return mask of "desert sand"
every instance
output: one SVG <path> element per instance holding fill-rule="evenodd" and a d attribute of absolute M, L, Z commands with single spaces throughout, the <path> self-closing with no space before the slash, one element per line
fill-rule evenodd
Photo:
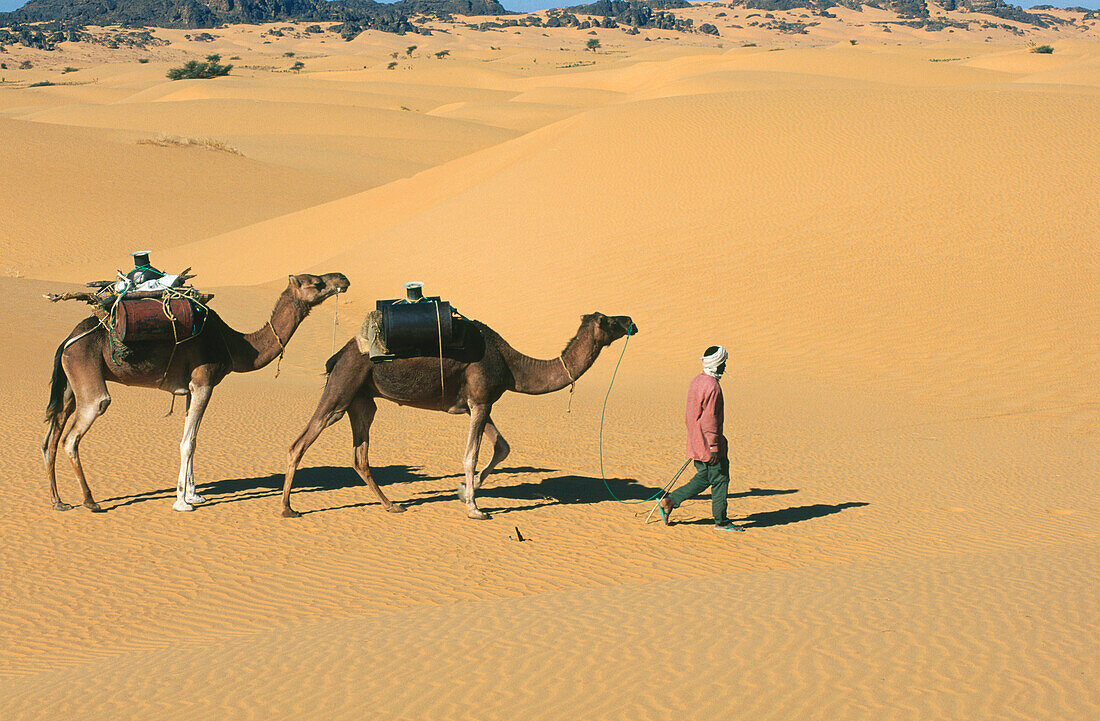
<path fill-rule="evenodd" d="M 432 36 L 306 34 L 292 25 L 224 27 L 207 43 L 158 29 L 172 44 L 145 51 L 67 44 L 50 54 L 11 46 L 0 90 L 0 442 L 9 467 L 0 500 L 0 708 L 4 719 L 1024 719 L 1079 720 L 1100 717 L 1100 397 L 1100 139 L 1100 31 L 1095 20 L 1055 31 L 881 29 L 889 13 L 843 11 L 796 37 L 747 26 L 749 11 L 699 5 L 685 13 L 718 24 L 722 36 L 598 29 L 599 51 L 584 51 L 588 31 L 534 28 L 485 33 L 442 22 Z M 107 513 L 51 511 L 39 447 L 54 349 L 85 313 L 78 304 L 48 304 L 41 295 L 112 275 L 140 248 L 167 271 L 192 266 L 223 318 L 242 331 L 260 328 L 290 273 L 342 271 L 351 291 L 319 307 L 294 335 L 281 368 L 228 377 L 216 390 L 199 435 L 195 478 L 209 502 L 192 513 L 172 512 L 182 415 L 162 392 L 111 386 L 113 404 L 81 444 L 91 486 Z M 278 517 L 286 450 L 314 411 L 326 358 L 352 335 L 376 299 L 398 297 L 410 279 L 493 327 L 523 353 L 553 359 L 589 311 L 632 315 L 641 333 L 608 348 L 578 384 L 569 414 L 567 394 L 503 397 L 493 415 L 514 450 L 479 496 L 492 520 L 468 521 L 456 496 L 467 419 L 381 404 L 370 449 L 377 480 L 409 512 L 387 515 L 352 470 L 347 421 L 329 429 L 307 453 L 292 497 L 302 519 Z M 712 533 L 707 496 L 684 504 L 671 527 L 644 522 L 651 505 L 613 502 L 600 477 L 600 411 L 621 354 L 603 425 L 603 467 L 617 496 L 640 501 L 658 490 L 683 462 L 683 399 L 702 350 L 716 342 L 731 350 L 724 386 L 732 468 L 730 512 L 747 533 Z M 236 66 L 228 78 L 168 82 L 166 69 L 213 52 Z M 58 465 L 62 498 L 75 504 L 79 490 L 63 456 Z M 1028 42 L 1052 43 L 1054 54 L 1032 54 Z"/>

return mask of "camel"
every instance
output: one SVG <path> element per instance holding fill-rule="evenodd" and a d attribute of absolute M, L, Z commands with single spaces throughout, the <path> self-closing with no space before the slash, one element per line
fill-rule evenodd
<path fill-rule="evenodd" d="M 64 434 L 63 446 L 84 494 L 83 506 L 96 513 L 103 510 L 93 498 L 80 461 L 78 445 L 95 420 L 106 411 L 111 401 L 106 382 L 159 389 L 186 397 L 186 417 L 181 445 L 181 461 L 174 511 L 191 511 L 206 500 L 194 490 L 193 461 L 197 432 L 214 387 L 231 372 L 249 372 L 262 368 L 284 353 L 285 346 L 312 308 L 351 285 L 343 274 L 331 273 L 320 276 L 306 274 L 289 276 L 288 286 L 277 300 L 269 321 L 255 333 L 243 334 L 231 328 L 212 310 L 201 333 L 177 346 L 173 339 L 132 344 L 123 358 L 113 357 L 106 331 L 94 316 L 80 322 L 56 351 L 46 418 L 48 429 L 42 448 L 54 510 L 67 511 L 73 506 L 63 503 L 58 493 L 55 466 L 58 445 Z M 67 433 L 63 433 L 69 418 L 76 415 Z"/>
<path fill-rule="evenodd" d="M 492 406 L 507 390 L 527 394 L 546 394 L 571 385 L 591 367 L 601 350 L 619 338 L 638 331 L 629 316 L 584 315 L 579 329 L 559 356 L 550 360 L 533 359 L 518 352 L 489 327 L 477 321 L 468 321 L 475 332 L 467 334 L 472 338 L 460 352 L 445 351 L 442 356 L 402 358 L 376 363 L 360 351 L 354 337 L 325 364 L 328 376 L 321 399 L 308 425 L 289 449 L 282 499 L 282 517 L 296 518 L 302 515 L 291 508 L 289 497 L 296 470 L 304 454 L 324 430 L 348 414 L 352 426 L 355 470 L 388 512 L 404 512 L 402 505 L 390 501 L 374 481 L 368 461 L 369 434 L 378 398 L 417 408 L 471 416 L 464 460 L 465 483 L 459 486 L 459 498 L 465 502 L 468 518 L 484 520 L 490 517 L 476 506 L 475 494 L 491 471 L 509 455 L 510 447 L 490 417 Z M 493 457 L 478 475 L 475 470 L 483 434 L 487 434 L 493 445 Z"/>

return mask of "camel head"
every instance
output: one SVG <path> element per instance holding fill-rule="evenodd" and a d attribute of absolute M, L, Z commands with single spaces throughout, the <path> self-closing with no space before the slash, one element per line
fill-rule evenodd
<path fill-rule="evenodd" d="M 333 295 L 346 291 L 351 284 L 342 273 L 327 273 L 320 276 L 308 274 L 294 275 L 289 276 L 288 291 L 295 302 L 308 308 L 314 307 Z"/>
<path fill-rule="evenodd" d="M 594 336 L 594 340 L 598 347 L 606 347 L 623 336 L 637 334 L 637 327 L 629 316 L 609 316 L 596 312 L 582 317 L 583 324 L 591 327 Z"/>

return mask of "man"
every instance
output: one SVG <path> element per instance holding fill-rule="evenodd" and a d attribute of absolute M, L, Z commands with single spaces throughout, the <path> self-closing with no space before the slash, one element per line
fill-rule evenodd
<path fill-rule="evenodd" d="M 659 501 L 659 509 L 664 523 L 668 526 L 670 513 L 685 501 L 711 487 L 712 510 L 715 530 L 741 532 L 745 529 L 732 523 L 726 516 L 729 479 L 729 463 L 727 442 L 723 434 L 724 409 L 720 378 L 724 372 L 728 355 L 722 346 L 710 346 L 702 358 L 703 372 L 691 380 L 688 391 L 686 415 L 688 457 L 694 460 L 696 474 L 692 480 Z"/>

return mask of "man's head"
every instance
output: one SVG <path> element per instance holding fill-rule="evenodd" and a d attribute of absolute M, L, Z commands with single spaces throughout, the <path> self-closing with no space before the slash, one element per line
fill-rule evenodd
<path fill-rule="evenodd" d="M 705 352 L 701 359 L 704 372 L 716 379 L 720 379 L 725 370 L 728 353 L 722 346 L 710 346 Z"/>

